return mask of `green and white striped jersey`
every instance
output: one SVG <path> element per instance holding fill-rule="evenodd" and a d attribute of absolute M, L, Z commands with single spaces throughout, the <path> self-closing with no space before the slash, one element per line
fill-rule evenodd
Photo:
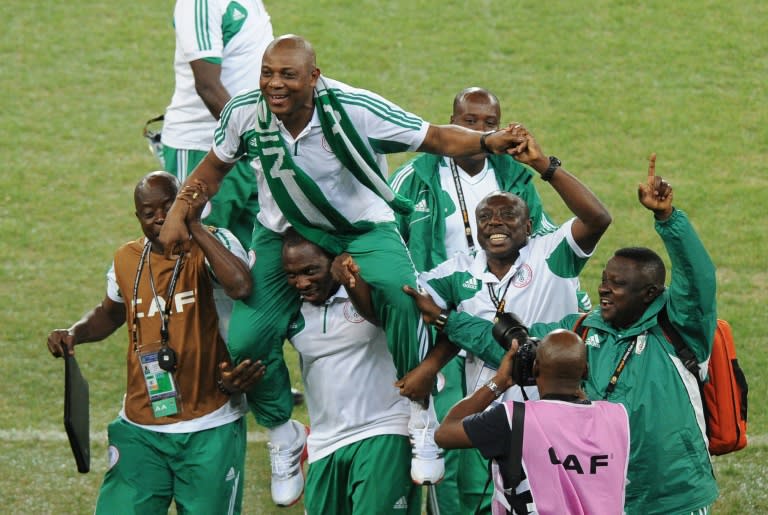
<path fill-rule="evenodd" d="M 419 275 L 419 282 L 432 296 L 439 305 L 466 312 L 491 321 L 496 314 L 496 306 L 491 295 L 501 301 L 502 295 L 505 300 L 505 311 L 514 313 L 527 325 L 537 322 L 553 322 L 578 311 L 576 292 L 578 285 L 578 275 L 591 255 L 582 251 L 573 239 L 571 228 L 575 218 L 563 224 L 554 232 L 539 236 L 532 237 L 506 275 L 500 280 L 488 270 L 485 252 L 481 249 L 474 254 L 460 253 L 432 270 Z"/>
<path fill-rule="evenodd" d="M 311 177 L 324 199 L 351 224 L 363 221 L 376 222 L 394 221 L 393 212 L 384 200 L 357 180 L 335 155 L 323 134 L 316 110 L 309 124 L 295 139 L 278 120 L 278 129 L 294 163 Z M 385 99 L 369 91 L 352 87 L 325 77 L 327 84 L 335 93 L 364 144 L 373 155 L 382 171 L 387 169 L 385 154 L 416 150 L 424 140 L 429 124 L 417 116 L 407 112 Z M 227 104 L 215 133 L 213 151 L 224 162 L 233 162 L 244 155 L 250 160 L 257 174 L 261 209 L 258 218 L 262 225 L 273 231 L 284 232 L 289 225 L 279 209 L 267 185 L 264 174 L 269 173 L 279 177 L 288 191 L 295 192 L 289 183 L 293 180 L 292 170 L 263 170 L 255 149 L 259 144 L 255 128 L 260 91 L 253 91 L 236 96 Z M 330 216 L 322 211 L 306 191 L 291 195 L 291 200 L 313 226 L 328 230 L 327 220 Z"/>
<path fill-rule="evenodd" d="M 221 65 L 221 82 L 231 96 L 243 91 L 258 88 L 262 56 L 267 46 L 273 40 L 273 31 L 269 16 L 261 0 L 177 0 L 174 12 L 174 26 L 176 34 L 176 45 L 174 61 L 175 79 L 175 89 L 170 104 L 166 110 L 161 137 L 164 145 L 179 149 L 209 151 L 217 122 L 196 92 L 194 77 L 189 62 L 204 59 Z"/>

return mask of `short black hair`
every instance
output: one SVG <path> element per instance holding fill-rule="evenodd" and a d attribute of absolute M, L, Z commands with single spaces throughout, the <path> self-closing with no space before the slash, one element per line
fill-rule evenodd
<path fill-rule="evenodd" d="M 335 256 L 327 251 L 325 249 L 305 238 L 292 227 L 289 227 L 283 236 L 283 249 L 297 247 L 306 244 L 314 246 L 331 261 L 334 261 Z"/>
<path fill-rule="evenodd" d="M 659 285 L 664 286 L 666 275 L 666 267 L 661 257 L 654 251 L 645 247 L 625 247 L 615 251 L 614 256 L 631 260 L 637 263 L 642 272 Z"/>

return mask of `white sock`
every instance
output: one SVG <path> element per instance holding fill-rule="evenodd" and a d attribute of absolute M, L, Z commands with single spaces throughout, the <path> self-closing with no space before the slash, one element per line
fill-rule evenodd
<path fill-rule="evenodd" d="M 293 420 L 289 420 L 286 422 L 268 430 L 269 440 L 272 445 L 283 449 L 291 446 L 299 436 L 298 434 Z"/>

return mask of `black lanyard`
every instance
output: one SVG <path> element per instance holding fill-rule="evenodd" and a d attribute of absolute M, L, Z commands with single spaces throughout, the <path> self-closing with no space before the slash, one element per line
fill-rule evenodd
<path fill-rule="evenodd" d="M 623 371 L 636 346 L 637 338 L 636 336 L 627 347 L 610 379 L 603 398 L 607 399 L 608 395 L 613 392 L 621 374 Z"/>
<path fill-rule="evenodd" d="M 504 309 L 506 302 L 506 298 L 505 298 L 511 283 L 513 282 L 511 276 L 508 282 L 501 297 L 497 297 L 490 282 L 487 284 L 489 292 L 489 296 L 492 302 L 496 308 L 496 313 L 494 319 L 494 323 L 497 323 L 501 315 L 504 311 Z"/>
<path fill-rule="evenodd" d="M 465 234 L 467 241 L 468 249 L 470 252 L 474 251 L 475 246 L 473 238 L 472 231 L 469 221 L 469 215 L 464 196 L 457 167 L 454 160 L 450 159 L 449 161 L 452 175 L 454 182 L 458 198 L 463 221 Z"/>
<path fill-rule="evenodd" d="M 138 352 L 139 348 L 138 329 L 137 297 L 139 284 L 144 265 L 145 258 L 149 266 L 149 278 L 154 300 L 158 308 L 161 308 L 160 301 L 156 290 L 152 271 L 150 250 L 151 248 L 151 242 L 147 241 L 141 255 L 137 268 L 133 291 L 132 306 L 133 311 L 132 328 L 132 336 L 134 347 L 134 351 Z M 169 335 L 168 327 L 173 295 L 175 290 L 181 267 L 184 256 L 182 252 L 176 261 L 168 288 L 167 293 L 167 301 L 164 302 L 165 309 L 161 311 L 161 346 L 168 347 Z"/>

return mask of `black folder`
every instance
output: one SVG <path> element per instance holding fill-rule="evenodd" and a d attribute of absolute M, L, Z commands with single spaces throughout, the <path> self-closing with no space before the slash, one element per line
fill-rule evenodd
<path fill-rule="evenodd" d="M 65 352 L 64 356 L 65 368 L 64 425 L 77 466 L 78 472 L 87 473 L 90 469 L 89 403 L 89 387 L 79 368 L 74 356 L 70 356 Z"/>

